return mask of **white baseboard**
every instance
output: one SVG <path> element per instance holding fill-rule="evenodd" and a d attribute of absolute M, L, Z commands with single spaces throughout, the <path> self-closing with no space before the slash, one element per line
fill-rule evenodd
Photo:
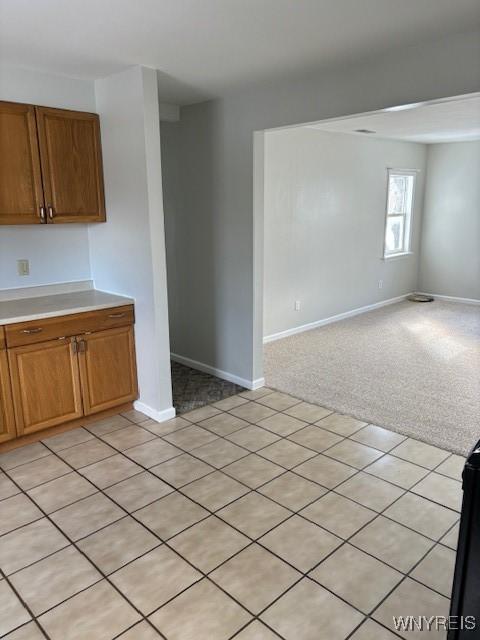
<path fill-rule="evenodd" d="M 161 422 L 169 420 L 175 417 L 176 413 L 175 408 L 173 407 L 160 411 L 155 410 L 142 402 L 138 400 L 134 402 L 134 408 L 139 411 L 145 414 L 149 417 L 158 422 Z"/>
<path fill-rule="evenodd" d="M 478 299 L 465 298 L 450 296 L 442 295 L 438 294 L 421 292 L 416 292 L 422 295 L 428 295 L 434 297 L 435 299 L 452 302 L 456 302 L 465 304 L 476 305 L 480 305 L 480 300 Z"/>
<path fill-rule="evenodd" d="M 326 325 L 351 317 L 358 315 L 405 300 L 409 293 L 403 295 L 368 305 L 345 312 L 323 319 L 280 332 L 266 336 L 262 339 L 264 344 L 317 328 Z"/>
<path fill-rule="evenodd" d="M 255 390 L 265 386 L 265 378 L 263 377 L 251 381 L 251 384 L 247 387 L 251 390 Z"/>
<path fill-rule="evenodd" d="M 184 365 L 204 372 L 215 376 L 241 386 L 250 390 L 254 390 L 264 386 L 265 382 L 264 378 L 260 378 L 253 380 L 245 379 L 233 374 L 198 361 L 171 352 L 171 359 L 174 361 Z"/>

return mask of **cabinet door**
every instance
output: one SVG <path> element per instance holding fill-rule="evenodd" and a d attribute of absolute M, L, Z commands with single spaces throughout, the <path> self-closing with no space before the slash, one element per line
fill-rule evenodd
<path fill-rule="evenodd" d="M 34 106 L 6 102 L 0 102 L 0 224 L 25 224 L 40 223 L 44 220 L 43 195 L 35 114 Z"/>
<path fill-rule="evenodd" d="M 16 433 L 11 390 L 8 363 L 5 349 L 0 349 L 0 443 L 16 437 Z"/>
<path fill-rule="evenodd" d="M 36 114 L 41 156 L 43 182 L 47 212 L 47 222 L 52 223 L 81 222 L 100 222 L 105 220 L 104 191 L 99 120 L 98 115 L 50 108 L 36 107 Z"/>
<path fill-rule="evenodd" d="M 12 382 L 14 405 L 18 434 L 28 433 L 47 428 L 79 417 L 83 415 L 76 343 L 64 338 L 46 342 L 12 348 L 8 352 Z"/>
<path fill-rule="evenodd" d="M 85 415 L 91 414 L 137 399 L 137 383 L 133 326 L 127 326 L 93 333 L 79 338 L 79 360 Z"/>

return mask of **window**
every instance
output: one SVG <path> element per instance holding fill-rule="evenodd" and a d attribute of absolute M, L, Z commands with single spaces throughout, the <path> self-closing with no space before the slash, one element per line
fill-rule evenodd
<path fill-rule="evenodd" d="M 384 258 L 396 256 L 410 252 L 410 236 L 411 220 L 413 207 L 414 189 L 416 173 L 413 171 L 406 171 L 388 170 L 388 186 L 386 219 L 384 249 Z"/>

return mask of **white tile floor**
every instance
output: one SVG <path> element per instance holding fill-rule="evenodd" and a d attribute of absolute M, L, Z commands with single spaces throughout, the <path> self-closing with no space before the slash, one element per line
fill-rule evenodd
<path fill-rule="evenodd" d="M 410 636 L 393 631 L 393 615 L 447 615 L 458 531 L 463 458 L 266 388 L 228 398 L 160 425 L 133 410 L 0 455 L 0 636 L 12 640 L 113 640 L 149 640 L 160 637 L 169 640 L 269 640 L 384 640 Z"/>

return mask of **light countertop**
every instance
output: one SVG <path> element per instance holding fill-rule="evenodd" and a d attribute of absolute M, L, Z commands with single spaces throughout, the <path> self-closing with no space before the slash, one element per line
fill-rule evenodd
<path fill-rule="evenodd" d="M 0 325 L 3 325 L 58 316 L 66 315 L 134 304 L 133 299 L 92 289 L 80 291 L 0 301 Z"/>

